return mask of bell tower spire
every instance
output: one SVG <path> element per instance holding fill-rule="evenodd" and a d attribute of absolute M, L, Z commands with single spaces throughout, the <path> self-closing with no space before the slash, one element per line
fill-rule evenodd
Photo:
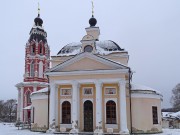
<path fill-rule="evenodd" d="M 40 18 L 40 6 L 38 1 L 38 15 Z"/>
<path fill-rule="evenodd" d="M 18 101 L 18 111 L 17 118 L 22 122 L 28 121 L 29 120 L 31 115 L 31 111 L 30 109 L 24 110 L 23 108 L 27 107 L 31 105 L 30 95 L 31 93 L 39 90 L 48 86 L 48 79 L 46 75 L 44 74 L 47 69 L 49 68 L 50 62 L 50 49 L 47 40 L 47 34 L 43 27 L 43 21 L 40 17 L 40 12 L 39 3 L 38 5 L 38 15 L 34 20 L 34 24 L 29 33 L 30 36 L 26 44 L 25 49 L 25 67 L 24 80 L 16 85 L 19 91 L 18 100 L 21 101 L 20 105 Z"/>
<path fill-rule="evenodd" d="M 94 17 L 94 0 L 90 1 L 92 2 L 92 17 Z"/>

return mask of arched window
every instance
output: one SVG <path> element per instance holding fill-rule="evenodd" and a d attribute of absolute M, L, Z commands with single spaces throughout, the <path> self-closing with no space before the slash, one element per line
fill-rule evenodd
<path fill-rule="evenodd" d="M 34 77 L 34 62 L 32 62 L 30 66 L 30 77 Z"/>
<path fill-rule="evenodd" d="M 27 91 L 26 94 L 27 104 L 30 104 L 31 102 L 30 95 L 30 91 Z"/>
<path fill-rule="evenodd" d="M 39 54 L 41 54 L 42 55 L 44 51 L 43 52 L 44 49 L 42 44 L 40 44 L 39 49 Z"/>
<path fill-rule="evenodd" d="M 41 60 L 39 63 L 39 78 L 43 78 L 43 64 Z"/>
<path fill-rule="evenodd" d="M 31 47 L 31 55 L 35 55 L 35 51 L 36 47 L 34 43 Z"/>
<path fill-rule="evenodd" d="M 111 100 L 107 102 L 106 105 L 106 123 L 109 124 L 116 124 L 116 103 L 113 101 Z"/>
<path fill-rule="evenodd" d="M 70 124 L 71 122 L 71 105 L 68 101 L 64 101 L 62 104 L 62 123 L 65 124 Z"/>
<path fill-rule="evenodd" d="M 93 51 L 93 47 L 90 45 L 88 45 L 84 47 L 84 52 L 92 52 Z"/>

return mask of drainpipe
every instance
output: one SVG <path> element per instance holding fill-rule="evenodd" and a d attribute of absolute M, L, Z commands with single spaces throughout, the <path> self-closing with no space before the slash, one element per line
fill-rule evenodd
<path fill-rule="evenodd" d="M 47 126 L 49 130 L 49 104 L 50 102 L 49 101 L 50 97 L 49 99 L 50 92 L 50 88 L 49 84 L 48 84 L 48 125 Z M 48 82 L 49 83 L 49 78 L 48 74 L 47 76 Z"/>

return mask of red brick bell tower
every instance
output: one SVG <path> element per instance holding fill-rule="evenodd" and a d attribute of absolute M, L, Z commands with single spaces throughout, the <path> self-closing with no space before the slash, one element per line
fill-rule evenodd
<path fill-rule="evenodd" d="M 42 25 L 43 21 L 40 17 L 40 13 L 38 13 L 38 15 L 34 20 L 34 25 L 31 29 L 29 34 L 30 34 L 29 40 L 26 44 L 25 49 L 25 66 L 24 81 L 20 83 L 16 84 L 16 86 L 18 90 L 18 101 L 17 116 L 17 120 L 19 120 L 22 122 L 29 122 L 31 115 L 31 103 L 30 94 L 48 86 L 48 80 L 44 73 L 49 67 L 50 49 L 47 42 L 47 34 Z"/>

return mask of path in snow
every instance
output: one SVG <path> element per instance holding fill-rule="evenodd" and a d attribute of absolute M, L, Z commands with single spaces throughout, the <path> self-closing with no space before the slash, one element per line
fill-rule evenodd
<path fill-rule="evenodd" d="M 28 130 L 18 130 L 18 128 L 13 125 L 15 124 L 4 123 L 6 124 L 0 123 L 0 135 L 56 135 L 54 134 L 49 134 L 38 132 L 32 132 Z M 163 129 L 163 133 L 159 134 L 151 134 L 154 135 L 180 135 L 180 129 Z"/>

